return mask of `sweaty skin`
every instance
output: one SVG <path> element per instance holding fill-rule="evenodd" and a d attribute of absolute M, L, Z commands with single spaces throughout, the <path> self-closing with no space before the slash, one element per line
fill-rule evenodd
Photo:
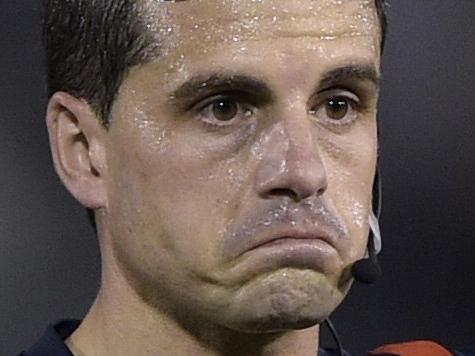
<path fill-rule="evenodd" d="M 227 1 L 201 0 L 169 2 L 143 0 L 140 5 L 145 28 L 156 43 L 148 52 L 149 62 L 131 69 L 121 87 L 113 107 L 110 127 L 104 137 L 105 174 L 103 178 L 107 201 L 97 212 L 103 269 L 101 289 L 92 309 L 68 342 L 75 355 L 316 355 L 318 326 L 340 303 L 352 284 L 347 268 L 365 254 L 372 186 L 377 155 L 376 112 L 380 58 L 380 30 L 373 1 L 355 0 L 245 0 Z M 258 247 L 270 237 L 309 231 L 327 236 L 328 241 L 301 241 L 285 239 L 271 246 Z M 329 110 L 328 101 L 347 103 L 336 113 Z"/>

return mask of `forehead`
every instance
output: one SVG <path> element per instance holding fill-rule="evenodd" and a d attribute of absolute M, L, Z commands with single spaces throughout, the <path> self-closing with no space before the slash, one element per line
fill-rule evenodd
<path fill-rule="evenodd" d="M 153 54 L 163 56 L 171 53 L 178 48 L 189 47 L 196 52 L 200 51 L 206 53 L 209 48 L 225 45 L 234 47 L 246 42 L 288 38 L 305 38 L 312 39 L 313 43 L 343 39 L 355 39 L 371 48 L 379 48 L 379 24 L 373 0 L 189 0 L 185 1 L 139 0 L 139 14 L 143 20 L 147 31 L 153 38 Z M 362 38 L 367 39 L 363 43 Z"/>

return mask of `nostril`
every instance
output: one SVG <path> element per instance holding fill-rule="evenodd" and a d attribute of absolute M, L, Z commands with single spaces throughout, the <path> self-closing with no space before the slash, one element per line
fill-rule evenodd
<path fill-rule="evenodd" d="M 325 188 L 320 188 L 319 190 L 318 188 L 317 195 L 318 196 L 319 196 L 323 195 L 326 190 Z"/>

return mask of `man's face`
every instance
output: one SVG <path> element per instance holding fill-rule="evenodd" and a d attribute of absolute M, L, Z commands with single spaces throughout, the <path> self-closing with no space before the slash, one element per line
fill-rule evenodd
<path fill-rule="evenodd" d="M 157 42 L 158 58 L 143 65 L 133 68 L 124 81 L 114 106 L 107 146 L 108 177 L 108 203 L 103 224 L 111 236 L 106 246 L 141 297 L 149 303 L 182 320 L 199 320 L 241 331 L 272 331 L 311 326 L 328 316 L 342 300 L 350 285 L 349 266 L 365 254 L 372 186 L 377 152 L 376 105 L 378 92 L 379 48 L 380 29 L 373 1 L 355 0 L 261 0 L 212 1 L 195 0 L 175 3 L 144 1 L 143 15 L 148 29 Z"/>

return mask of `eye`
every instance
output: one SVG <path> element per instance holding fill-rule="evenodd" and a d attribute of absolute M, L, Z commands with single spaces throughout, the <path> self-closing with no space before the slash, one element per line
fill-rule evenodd
<path fill-rule="evenodd" d="M 229 98 L 217 100 L 210 105 L 210 110 L 212 111 L 213 117 L 220 121 L 229 121 L 233 119 L 237 115 L 239 111 L 239 105 L 235 99 Z"/>
<path fill-rule="evenodd" d="M 203 120 L 210 124 L 225 126 L 231 124 L 231 122 L 248 117 L 252 114 L 252 110 L 237 98 L 230 96 L 225 97 L 220 97 L 212 99 L 206 103 L 204 105 L 200 111 L 200 115 Z"/>
<path fill-rule="evenodd" d="M 330 97 L 320 102 L 317 107 L 309 112 L 311 115 L 324 122 L 330 122 L 339 125 L 348 124 L 354 121 L 358 115 L 357 110 L 359 103 L 359 99 L 348 96 L 339 95 Z"/>
<path fill-rule="evenodd" d="M 329 98 L 331 99 L 326 100 L 325 107 L 327 117 L 333 120 L 341 120 L 345 118 L 348 113 L 351 109 L 351 105 L 349 102 L 348 98 L 342 97 Z"/>

